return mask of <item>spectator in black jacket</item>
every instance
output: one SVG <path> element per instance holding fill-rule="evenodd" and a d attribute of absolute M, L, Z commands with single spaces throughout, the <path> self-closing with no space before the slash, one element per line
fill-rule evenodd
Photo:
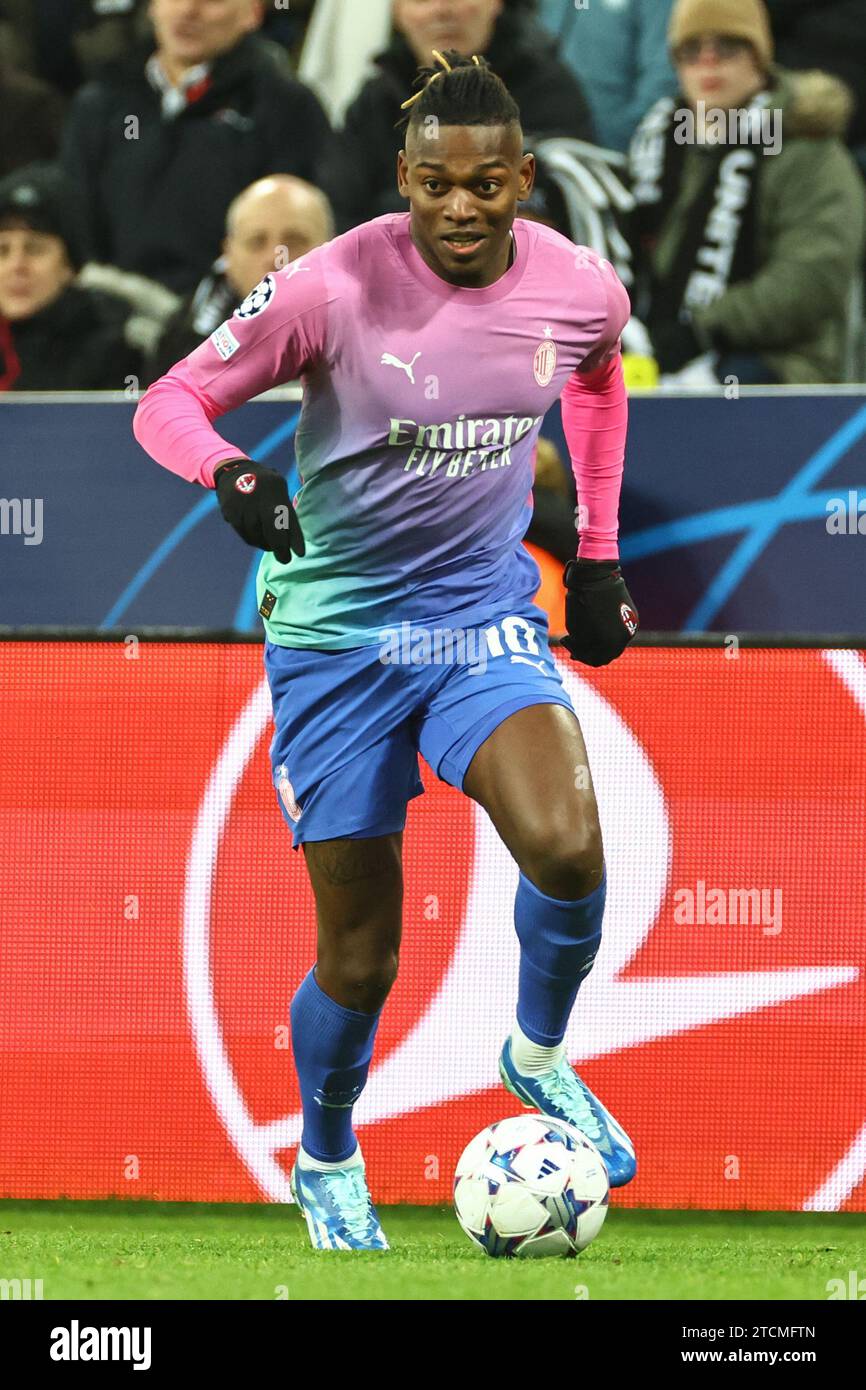
<path fill-rule="evenodd" d="M 403 133 L 393 128 L 401 115 L 400 104 L 410 96 L 418 65 L 432 64 L 432 50 L 455 49 L 465 54 L 482 54 L 505 83 L 520 107 L 526 138 L 561 135 L 587 140 L 594 139 L 589 109 L 577 79 L 553 53 L 554 43 L 519 0 L 443 0 L 432 6 L 429 0 L 393 0 L 395 34 L 389 47 L 375 59 L 379 72 L 369 79 L 347 111 L 337 153 L 337 172 L 331 183 L 338 220 L 342 230 L 382 214 L 406 209 L 396 187 L 396 156 L 402 145 Z"/>
<path fill-rule="evenodd" d="M 35 165 L 12 174 L 0 182 L 0 390 L 33 391 L 125 389 L 128 377 L 139 377 L 141 356 L 126 342 L 125 325 L 131 311 L 127 302 L 107 293 L 83 288 L 73 283 L 81 262 L 70 212 L 70 192 L 53 166 Z"/>
<path fill-rule="evenodd" d="M 333 140 L 329 124 L 316 96 L 275 61 L 269 48 L 255 32 L 262 18 L 261 0 L 152 0 L 150 11 L 158 46 L 145 63 L 140 56 L 83 88 L 75 98 L 64 134 L 61 157 L 65 169 L 85 197 L 84 243 L 87 257 L 148 276 L 182 295 L 193 290 L 219 253 L 227 207 L 235 196 L 256 179 L 272 173 L 292 173 L 319 185 Z"/>

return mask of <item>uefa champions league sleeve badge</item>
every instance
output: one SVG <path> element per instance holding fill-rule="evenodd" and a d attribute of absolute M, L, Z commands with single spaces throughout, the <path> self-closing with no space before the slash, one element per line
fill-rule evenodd
<path fill-rule="evenodd" d="M 275 291 L 275 283 L 273 274 L 267 274 L 258 285 L 254 287 L 235 311 L 235 316 L 241 319 L 247 319 L 257 315 L 265 310 L 272 298 Z"/>

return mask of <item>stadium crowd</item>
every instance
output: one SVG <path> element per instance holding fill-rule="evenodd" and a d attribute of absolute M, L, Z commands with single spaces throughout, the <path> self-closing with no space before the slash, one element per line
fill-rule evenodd
<path fill-rule="evenodd" d="M 630 289 L 634 314 L 623 349 L 656 363 L 663 382 L 826 383 L 863 379 L 862 285 L 866 229 L 866 6 L 857 0 L 513 0 L 234 0 L 0 0 L 0 390 L 123 389 L 131 378 L 144 387 L 209 334 L 265 274 L 368 218 L 405 208 L 394 183 L 400 107 L 434 48 L 482 53 L 507 83 L 521 109 L 528 147 L 538 151 L 537 188 L 520 214 L 538 218 L 609 256 Z"/>

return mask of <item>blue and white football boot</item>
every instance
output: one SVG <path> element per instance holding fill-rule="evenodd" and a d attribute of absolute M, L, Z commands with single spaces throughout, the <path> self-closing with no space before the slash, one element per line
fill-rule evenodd
<path fill-rule="evenodd" d="M 564 1058 L 554 1070 L 539 1076 L 525 1076 L 517 1072 L 512 1057 L 510 1036 L 503 1046 L 499 1064 L 501 1078 L 507 1090 L 520 1099 L 525 1108 L 534 1109 L 547 1116 L 564 1121 L 582 1131 L 599 1149 L 607 1169 L 611 1188 L 622 1186 L 633 1180 L 636 1170 L 636 1159 L 633 1145 L 623 1129 L 583 1082 Z"/>
<path fill-rule="evenodd" d="M 323 1171 L 301 1167 L 296 1160 L 290 1176 L 290 1192 L 306 1220 L 311 1242 L 314 1248 L 324 1250 L 385 1250 L 389 1249 L 368 1189 L 363 1163 L 328 1171 Z"/>

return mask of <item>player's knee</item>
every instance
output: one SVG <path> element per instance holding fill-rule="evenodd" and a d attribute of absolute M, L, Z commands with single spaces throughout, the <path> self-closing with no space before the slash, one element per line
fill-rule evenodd
<path fill-rule="evenodd" d="M 376 1012 L 383 1006 L 397 977 L 398 969 L 398 954 L 396 949 L 391 948 L 380 951 L 363 953 L 344 950 L 334 953 L 333 957 L 322 962 L 320 952 L 319 976 L 325 973 L 336 997 L 348 1007 L 364 1013 Z"/>
<path fill-rule="evenodd" d="M 367 964 L 362 977 L 362 985 L 365 991 L 372 997 L 380 1001 L 379 1007 L 383 1004 L 396 980 L 398 971 L 398 959 L 397 952 L 392 950 Z"/>
<path fill-rule="evenodd" d="M 591 815 L 569 822 L 555 822 L 540 826 L 532 837 L 523 871 L 533 884 L 548 896 L 565 901 L 575 900 L 589 895 L 600 885 L 604 870 L 603 846 L 597 816 Z"/>

